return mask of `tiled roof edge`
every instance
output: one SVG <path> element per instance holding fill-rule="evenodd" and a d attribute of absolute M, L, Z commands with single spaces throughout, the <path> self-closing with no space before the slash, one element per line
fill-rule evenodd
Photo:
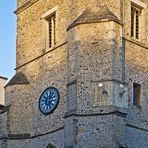
<path fill-rule="evenodd" d="M 20 72 L 19 72 L 15 74 L 12 78 L 6 85 L 5 87 L 12 86 L 10 85 L 23 84 L 29 84 L 29 82 L 27 78 L 24 73 Z"/>
<path fill-rule="evenodd" d="M 97 12 L 96 14 L 97 10 L 94 14 L 94 12 L 91 12 L 91 10 L 87 8 L 83 13 L 68 26 L 67 31 L 77 25 L 83 24 L 96 23 L 108 21 L 113 21 L 122 25 L 122 22 L 117 18 L 113 12 L 111 12 L 107 6 L 100 6 L 102 7 L 98 7 L 98 12 L 100 11 L 101 12 L 97 14 Z"/>

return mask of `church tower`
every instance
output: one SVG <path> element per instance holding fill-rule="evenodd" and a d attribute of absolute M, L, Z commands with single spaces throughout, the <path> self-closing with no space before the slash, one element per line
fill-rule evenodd
<path fill-rule="evenodd" d="M 148 84 L 148 54 L 147 50 L 148 46 L 147 41 L 148 37 L 147 33 L 148 29 L 147 19 L 148 21 L 147 0 L 78 0 L 18 0 L 16 13 L 17 19 L 16 73 L 12 79 L 6 84 L 6 109 L 5 113 L 7 116 L 6 130 L 1 137 L 0 141 L 5 142 L 3 147 L 14 148 L 129 148 L 147 147 L 148 131 L 147 125 L 148 109 L 147 111 L 148 101 L 148 96 L 147 92 Z"/>

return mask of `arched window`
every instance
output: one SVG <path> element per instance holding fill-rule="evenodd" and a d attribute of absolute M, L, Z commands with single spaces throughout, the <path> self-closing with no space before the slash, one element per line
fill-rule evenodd
<path fill-rule="evenodd" d="M 47 145 L 46 148 L 56 148 L 56 146 L 54 146 L 54 145 L 50 143 L 50 144 Z"/>

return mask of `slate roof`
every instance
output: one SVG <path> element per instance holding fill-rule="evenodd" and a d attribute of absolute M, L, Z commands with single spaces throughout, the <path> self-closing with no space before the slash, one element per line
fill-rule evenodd
<path fill-rule="evenodd" d="M 114 21 L 121 24 L 123 23 L 115 16 L 113 12 L 112 13 L 106 5 L 103 5 L 103 6 L 91 8 L 87 8 L 77 19 L 72 22 L 72 24 L 70 24 L 67 30 L 68 30 L 73 27 L 79 24 L 83 24 L 92 23 L 100 22 L 104 20 L 109 21 Z"/>
<path fill-rule="evenodd" d="M 18 84 L 29 84 L 29 82 L 26 76 L 24 76 L 26 75 L 21 72 L 17 72 L 19 73 L 16 73 L 13 77 L 7 84 L 5 87 Z"/>

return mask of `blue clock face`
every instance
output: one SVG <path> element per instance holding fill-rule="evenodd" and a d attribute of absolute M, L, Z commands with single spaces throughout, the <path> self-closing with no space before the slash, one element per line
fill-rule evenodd
<path fill-rule="evenodd" d="M 46 115 L 47 115 L 53 112 L 56 108 L 59 102 L 59 93 L 57 89 L 53 87 L 50 87 L 45 90 L 44 91 L 41 95 L 39 99 L 39 108 L 42 113 Z"/>

